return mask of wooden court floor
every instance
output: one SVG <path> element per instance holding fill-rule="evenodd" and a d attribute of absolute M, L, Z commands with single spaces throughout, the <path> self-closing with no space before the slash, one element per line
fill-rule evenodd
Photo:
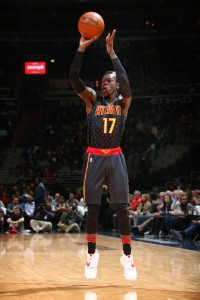
<path fill-rule="evenodd" d="M 84 233 L 76 234 L 52 234 L 8 235 L 0 235 L 0 299 L 7 300 L 23 299 L 52 300 L 70 299 L 75 300 L 176 300 L 185 300 L 200 299 L 200 253 L 193 251 L 146 243 L 138 241 L 133 241 L 132 244 L 138 275 L 137 281 L 127 281 L 123 276 L 123 269 L 119 262 L 121 251 L 121 243 L 119 238 L 99 235 L 97 242 L 100 258 L 97 278 L 94 280 L 86 280 L 83 273 L 87 248 Z"/>

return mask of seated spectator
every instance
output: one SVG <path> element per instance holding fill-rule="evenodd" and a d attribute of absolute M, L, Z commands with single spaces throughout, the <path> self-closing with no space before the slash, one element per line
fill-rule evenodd
<path fill-rule="evenodd" d="M 70 205 L 68 206 L 72 206 L 74 204 L 77 206 L 80 204 L 78 200 L 76 199 L 75 198 L 74 193 L 70 192 L 69 195 L 69 199 L 65 202 L 68 204 Z"/>
<path fill-rule="evenodd" d="M 59 202 L 60 193 L 55 193 L 52 203 L 55 207 L 56 207 L 56 206 Z"/>
<path fill-rule="evenodd" d="M 164 216 L 165 228 L 166 228 L 167 236 L 165 237 L 170 238 L 171 238 L 171 229 L 179 230 L 183 230 L 188 226 L 189 222 L 190 222 L 188 217 L 189 213 L 189 208 L 193 206 L 192 205 L 191 203 L 188 203 L 188 200 L 186 194 L 182 194 L 180 197 L 180 201 L 174 201 L 172 204 L 172 210 L 168 212 L 170 213 L 168 215 Z"/>
<path fill-rule="evenodd" d="M 19 202 L 19 198 L 14 195 L 13 196 L 12 200 L 7 206 L 7 215 L 10 216 L 14 211 L 16 207 L 20 208 L 23 212 L 23 208 Z"/>
<path fill-rule="evenodd" d="M 5 223 L 6 209 L 2 201 L 0 201 L 0 232 L 4 232 L 5 230 Z"/>
<path fill-rule="evenodd" d="M 0 199 L 0 208 L 3 208 L 3 211 L 4 209 L 6 213 L 6 209 L 4 204 Z"/>
<path fill-rule="evenodd" d="M 78 211 L 77 209 L 77 205 L 73 204 L 70 208 L 69 204 L 66 212 L 65 212 L 61 215 L 61 219 L 57 226 L 58 226 L 58 228 L 62 230 L 66 233 L 74 232 L 79 233 L 81 228 L 82 216 Z"/>
<path fill-rule="evenodd" d="M 153 218 L 155 214 L 158 215 L 160 210 L 161 210 L 163 205 L 162 201 L 158 198 L 157 194 L 152 192 L 151 194 L 150 192 L 150 198 L 151 204 L 150 209 L 146 212 L 148 213 L 140 215 L 137 222 L 137 226 L 141 224 L 145 221 L 150 218 Z"/>
<path fill-rule="evenodd" d="M 2 191 L 2 195 L 0 197 L 0 202 L 1 200 L 6 208 L 7 206 L 10 201 L 11 200 L 6 191 Z"/>
<path fill-rule="evenodd" d="M 38 205 L 39 207 L 42 203 L 44 205 L 46 201 L 46 188 L 43 182 L 43 178 L 41 177 L 37 178 L 36 178 L 34 183 L 35 183 L 36 188 L 35 191 L 34 195 L 34 199 L 33 199 L 35 203 L 35 212 L 36 212 Z"/>
<path fill-rule="evenodd" d="M 49 232 L 52 230 L 53 224 L 54 214 L 55 216 L 55 211 L 52 210 L 50 205 L 46 204 L 41 204 L 41 205 L 37 207 L 36 212 L 33 219 L 31 219 L 30 224 L 31 228 L 37 233 Z"/>
<path fill-rule="evenodd" d="M 24 230 L 24 219 L 22 210 L 18 207 L 15 207 L 14 210 L 14 212 L 8 217 L 7 222 L 9 225 L 9 227 L 8 232 L 11 233 L 23 232 Z"/>
<path fill-rule="evenodd" d="M 85 201 L 85 200 L 82 196 L 79 201 L 78 209 L 84 218 L 85 214 L 86 216 L 87 211 L 87 207 Z"/>
<path fill-rule="evenodd" d="M 61 195 L 57 193 L 56 195 L 59 195 L 59 198 L 57 198 L 57 204 L 55 206 L 55 213 L 54 222 L 53 226 L 54 230 L 57 230 L 57 225 L 59 222 L 61 218 L 62 213 L 66 211 L 68 206 L 65 201 L 65 200 L 64 196 Z"/>
<path fill-rule="evenodd" d="M 15 197 L 17 197 L 19 200 L 19 205 L 22 209 L 23 212 L 24 210 L 24 209 L 26 201 L 25 196 L 24 198 L 21 194 L 21 192 L 19 189 L 17 192 L 16 190 Z"/>
<path fill-rule="evenodd" d="M 53 198 L 51 196 L 47 196 L 46 199 L 46 204 L 50 206 L 51 208 L 51 210 L 55 211 L 55 207 L 53 203 Z"/>
<path fill-rule="evenodd" d="M 134 213 L 133 211 L 132 217 L 134 221 L 133 220 L 133 225 L 137 226 L 137 223 L 139 216 L 144 216 L 150 209 L 151 205 L 151 201 L 149 199 L 147 194 L 142 194 L 141 197 L 141 201 L 136 211 Z M 128 211 L 131 212 L 131 211 L 132 210 Z"/>
<path fill-rule="evenodd" d="M 33 217 L 35 208 L 35 202 L 33 201 L 33 197 L 31 195 L 27 194 L 25 194 L 24 197 L 26 200 L 25 206 L 24 209 L 24 226 L 26 230 L 30 230 L 31 229 L 30 222 Z"/>
<path fill-rule="evenodd" d="M 192 203 L 196 205 L 188 205 L 188 213 L 189 213 L 188 217 L 191 222 L 184 230 L 179 231 L 172 229 L 171 230 L 171 234 L 174 239 L 180 242 L 182 242 L 186 239 L 193 240 L 200 237 L 199 235 L 200 233 L 200 204 L 199 199 L 200 198 L 196 197 L 195 198 Z"/>
<path fill-rule="evenodd" d="M 167 233 L 166 232 L 164 220 L 164 216 L 169 214 L 169 212 L 173 209 L 171 209 L 173 201 L 169 195 L 170 194 L 166 194 L 164 197 L 164 201 L 162 209 L 160 210 L 158 215 L 155 215 L 152 221 L 151 229 L 148 235 L 154 238 L 156 237 L 163 238 L 165 237 Z"/>
<path fill-rule="evenodd" d="M 194 192 L 193 197 L 193 203 L 192 204 L 196 205 L 200 205 L 200 190 L 196 189 Z"/>
<path fill-rule="evenodd" d="M 191 225 L 189 227 L 182 231 L 177 231 L 173 229 L 171 230 L 171 234 L 174 239 L 182 243 L 185 239 L 192 240 L 194 240 L 200 233 L 200 220 L 193 220 Z"/>
<path fill-rule="evenodd" d="M 133 198 L 128 209 L 134 211 L 132 212 L 136 212 L 139 205 L 141 201 L 141 192 L 139 190 L 135 190 L 134 193 Z"/>
<path fill-rule="evenodd" d="M 157 198 L 157 194 L 155 193 L 151 193 L 150 196 L 152 201 L 150 209 L 144 215 L 140 215 L 138 219 L 137 226 L 132 226 L 132 228 L 131 229 L 133 234 L 140 234 L 146 230 L 148 230 L 144 233 L 148 234 L 151 230 L 151 226 L 153 221 L 153 219 L 155 216 L 159 216 L 161 209 L 162 211 L 163 205 L 163 204 L 161 200 Z"/>

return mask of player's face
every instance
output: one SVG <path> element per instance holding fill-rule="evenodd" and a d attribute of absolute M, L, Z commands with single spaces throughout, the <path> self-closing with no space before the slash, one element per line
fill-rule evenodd
<path fill-rule="evenodd" d="M 101 90 L 105 98 L 106 97 L 110 97 L 108 96 L 115 94 L 117 90 L 117 85 L 118 87 L 116 80 L 116 76 L 114 72 L 113 73 L 105 74 L 102 79 L 101 84 Z"/>

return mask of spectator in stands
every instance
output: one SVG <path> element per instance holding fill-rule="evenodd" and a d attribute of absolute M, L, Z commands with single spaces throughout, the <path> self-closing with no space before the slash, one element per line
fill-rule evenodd
<path fill-rule="evenodd" d="M 46 179 L 50 179 L 54 178 L 54 173 L 47 167 L 46 167 L 42 169 L 41 173 L 41 177 Z"/>
<path fill-rule="evenodd" d="M 51 208 L 51 210 L 55 211 L 55 206 L 53 204 L 53 200 L 51 196 L 47 196 L 46 199 L 46 204 L 50 206 Z"/>
<path fill-rule="evenodd" d="M 200 205 L 200 190 L 198 189 L 194 190 L 194 191 L 192 199 L 192 204 L 195 205 Z"/>
<path fill-rule="evenodd" d="M 3 203 L 6 208 L 8 204 L 11 200 L 11 199 L 8 194 L 4 189 L 2 192 L 2 196 L 1 194 L 0 199 Z"/>
<path fill-rule="evenodd" d="M 12 200 L 7 206 L 7 215 L 10 216 L 14 211 L 16 207 L 19 207 L 23 212 L 23 207 L 21 206 L 19 202 L 19 198 L 13 195 Z"/>
<path fill-rule="evenodd" d="M 40 177 L 35 179 L 36 189 L 34 194 L 35 210 L 36 211 L 38 206 L 39 208 L 42 203 L 44 205 L 46 201 L 46 190 L 45 186 L 43 182 L 43 179 Z"/>
<path fill-rule="evenodd" d="M 161 191 L 159 194 L 158 198 L 160 199 L 163 204 L 164 204 L 164 200 L 166 193 L 167 192 Z"/>
<path fill-rule="evenodd" d="M 173 209 L 177 208 L 176 207 L 176 204 L 179 208 L 180 199 L 181 195 L 185 193 L 181 190 L 175 189 L 174 191 L 173 189 L 172 195 L 173 196 L 171 196 L 174 203 L 173 205 Z M 170 192 L 169 190 L 168 193 Z"/>
<path fill-rule="evenodd" d="M 22 196 L 20 191 L 19 190 L 16 194 L 16 195 L 19 199 L 19 203 L 23 210 L 24 212 L 25 207 L 26 202 L 27 204 L 27 200 L 25 196 L 26 195 Z"/>
<path fill-rule="evenodd" d="M 200 232 L 200 220 L 193 220 L 191 225 L 184 230 L 183 231 L 179 231 L 172 229 L 171 232 L 172 237 L 176 240 L 182 243 L 186 239 L 191 240 L 195 240 L 193 239 L 199 238 Z"/>
<path fill-rule="evenodd" d="M 139 190 L 135 190 L 133 195 L 133 199 L 128 208 L 128 210 L 132 210 L 132 211 L 136 212 L 139 205 L 141 201 L 141 192 Z"/>
<path fill-rule="evenodd" d="M 70 205 L 68 206 L 72 206 L 74 203 L 77 207 L 79 205 L 79 201 L 76 199 L 75 198 L 74 193 L 70 192 L 69 195 L 69 199 L 65 202 L 68 204 Z"/>
<path fill-rule="evenodd" d="M 145 232 L 147 233 L 145 234 L 149 234 L 153 220 L 154 217 L 159 215 L 159 214 L 163 207 L 163 204 L 161 200 L 159 199 L 157 194 L 155 193 L 151 193 L 150 196 L 152 202 L 151 205 L 150 209 L 147 211 L 145 215 L 140 215 L 138 219 L 137 226 L 132 226 L 132 233 L 137 235 L 138 234 L 142 233 L 145 230 L 149 230 Z"/>
<path fill-rule="evenodd" d="M 5 224 L 6 209 L 2 201 L 0 201 L 0 232 L 4 232 L 5 228 L 4 224 Z"/>
<path fill-rule="evenodd" d="M 58 202 L 55 206 L 55 211 L 60 215 L 66 210 L 66 206 L 65 197 L 62 195 L 60 195 L 58 199 Z"/>
<path fill-rule="evenodd" d="M 58 224 L 58 228 L 62 230 L 66 233 L 70 233 L 74 232 L 79 233 L 81 229 L 82 215 L 78 212 L 76 204 L 72 204 L 70 207 L 68 203 L 67 206 L 68 204 L 67 211 L 63 212 L 63 213 L 61 216 L 60 222 Z"/>
<path fill-rule="evenodd" d="M 35 202 L 33 201 L 33 197 L 31 195 L 27 194 L 24 195 L 24 196 L 26 199 L 26 203 L 24 209 L 24 226 L 26 230 L 31 230 L 30 222 L 33 217 L 35 209 Z"/>
<path fill-rule="evenodd" d="M 182 194 L 180 198 L 180 201 L 174 201 L 171 206 L 172 210 L 168 212 L 170 213 L 169 214 L 164 216 L 165 227 L 167 232 L 167 234 L 166 238 L 171 238 L 171 229 L 179 230 L 183 230 L 188 226 L 189 222 L 188 216 L 189 214 L 189 208 L 193 207 L 191 203 L 188 203 L 187 195 L 186 194 Z"/>
<path fill-rule="evenodd" d="M 142 194 L 141 197 L 141 201 L 136 211 L 136 212 L 133 213 L 133 221 L 134 219 L 133 225 L 136 226 L 137 224 L 137 223 L 139 216 L 143 216 L 147 214 L 146 213 L 150 210 L 151 206 L 151 200 L 150 202 L 149 198 L 147 194 Z"/>
<path fill-rule="evenodd" d="M 200 203 L 199 190 L 196 190 L 195 196 L 194 199 L 194 205 L 189 203 L 188 206 L 188 218 L 192 221 L 188 225 L 184 230 L 179 231 L 172 229 L 171 230 L 171 234 L 174 239 L 180 242 L 182 242 L 186 239 L 192 240 L 200 238 Z"/>
<path fill-rule="evenodd" d="M 22 209 L 19 208 L 21 207 L 15 207 L 13 213 L 11 213 L 7 220 L 8 225 L 9 223 L 9 227 L 8 231 L 9 233 L 13 233 L 22 232 L 24 229 L 24 219 Z"/>
<path fill-rule="evenodd" d="M 6 209 L 4 204 L 0 199 L 0 207 L 4 209 L 6 213 Z"/>
<path fill-rule="evenodd" d="M 51 206 L 45 203 L 38 206 L 37 207 L 34 214 L 34 218 L 30 221 L 31 228 L 37 233 L 51 232 L 53 225 L 55 213 L 56 212 L 51 209 Z"/>
<path fill-rule="evenodd" d="M 49 198 L 50 199 L 51 197 L 52 201 L 52 205 L 53 203 L 53 197 L 50 192 L 50 191 L 46 189 L 46 199 Z"/>
<path fill-rule="evenodd" d="M 162 209 L 163 204 L 161 200 L 159 198 L 157 194 L 157 193 L 152 192 L 151 194 L 150 192 L 151 206 L 149 210 L 145 215 L 140 215 L 138 219 L 137 225 L 139 225 L 141 224 L 148 219 L 153 217 L 155 214 L 158 215 L 160 210 Z"/>
<path fill-rule="evenodd" d="M 164 220 L 164 216 L 170 214 L 168 213 L 172 210 L 171 206 L 172 207 L 173 202 L 169 194 L 165 194 L 163 204 L 163 206 L 159 212 L 159 214 L 154 216 L 152 221 L 151 228 L 150 233 L 149 231 L 148 237 L 154 238 L 159 237 L 159 238 L 163 238 L 165 237 L 167 233 L 166 232 Z"/>
<path fill-rule="evenodd" d="M 52 202 L 55 207 L 58 205 L 56 204 L 59 204 L 60 193 L 56 192 L 58 193 L 55 193 L 54 197 Z"/>
<path fill-rule="evenodd" d="M 67 209 L 68 205 L 66 204 L 64 196 L 63 196 L 58 193 L 56 193 L 55 196 L 57 199 L 57 204 L 55 206 L 55 213 L 54 222 L 53 226 L 54 230 L 57 230 L 57 225 L 59 222 L 61 218 L 62 213 L 66 211 L 67 211 Z M 57 198 L 57 195 L 59 195 L 59 198 Z"/>

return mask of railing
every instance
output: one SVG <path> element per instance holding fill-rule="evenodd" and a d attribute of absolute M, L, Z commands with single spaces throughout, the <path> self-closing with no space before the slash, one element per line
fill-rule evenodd
<path fill-rule="evenodd" d="M 81 171 L 65 171 L 67 172 L 62 171 L 60 172 L 59 173 L 59 185 L 63 187 L 64 188 L 68 188 L 73 189 L 81 186 L 82 177 L 80 176 L 82 175 Z"/>
<path fill-rule="evenodd" d="M 54 191 L 60 187 L 61 189 L 72 191 L 70 190 L 75 190 L 81 186 L 82 177 L 81 176 L 81 171 L 62 171 L 58 173 L 58 176 L 51 178 L 43 178 L 44 183 L 47 189 L 51 191 Z M 10 177 L 9 171 L 0 171 L 0 184 L 10 184 L 8 185 L 16 184 L 17 181 L 22 181 L 26 182 L 31 178 L 23 177 L 18 178 L 14 176 Z"/>

